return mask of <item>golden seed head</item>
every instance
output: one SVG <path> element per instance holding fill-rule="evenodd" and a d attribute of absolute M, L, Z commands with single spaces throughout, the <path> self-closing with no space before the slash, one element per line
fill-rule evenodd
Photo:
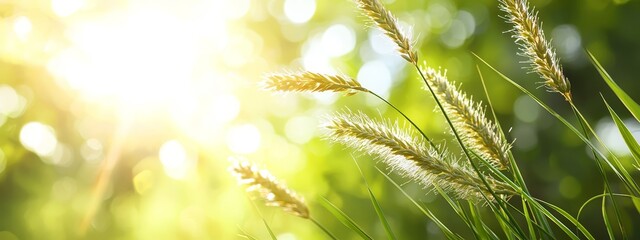
<path fill-rule="evenodd" d="M 310 72 L 305 72 L 277 74 L 268 75 L 262 83 L 267 90 L 289 92 L 302 92 L 306 91 L 311 92 L 323 92 L 327 91 L 338 92 L 344 92 L 348 95 L 352 95 L 359 92 L 364 92 L 369 91 L 362 87 L 358 82 L 351 78 L 341 75 L 333 75 Z"/>
<path fill-rule="evenodd" d="M 564 96 L 567 101 L 571 101 L 571 85 L 568 79 L 564 75 L 558 59 L 554 50 L 546 39 L 540 23 L 537 14 L 534 10 L 529 10 L 528 2 L 525 0 L 500 0 L 501 6 L 501 10 L 507 13 L 506 18 L 509 23 L 513 24 L 514 28 L 511 30 L 516 43 L 520 46 L 521 54 L 529 59 L 527 62 L 531 64 L 531 69 L 536 72 L 544 81 L 545 86 L 550 90 L 559 93 Z"/>
<path fill-rule="evenodd" d="M 303 198 L 298 195 L 293 191 L 287 188 L 284 184 L 280 183 L 266 170 L 261 169 L 245 160 L 233 159 L 233 164 L 229 169 L 232 175 L 236 176 L 239 183 L 240 184 L 247 186 L 247 191 L 258 193 L 264 200 L 267 206 L 274 206 L 282 208 L 285 211 L 303 218 L 309 218 L 309 210 L 305 203 Z"/>
<path fill-rule="evenodd" d="M 356 0 L 357 5 L 363 12 L 369 18 L 390 38 L 391 38 L 398 48 L 397 50 L 404 59 L 411 63 L 417 64 L 418 60 L 418 55 L 412 48 L 411 41 L 400 30 L 397 19 L 377 0 Z"/>

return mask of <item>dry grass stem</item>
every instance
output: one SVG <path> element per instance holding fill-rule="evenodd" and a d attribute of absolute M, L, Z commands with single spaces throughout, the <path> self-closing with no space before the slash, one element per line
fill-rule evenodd
<path fill-rule="evenodd" d="M 498 131 L 497 127 L 492 121 L 487 119 L 484 113 L 484 108 L 480 103 L 476 103 L 464 93 L 459 90 L 453 83 L 449 81 L 443 73 L 428 67 L 421 71 L 429 84 L 442 104 L 447 114 L 451 119 L 453 124 L 465 145 L 491 164 L 495 167 L 501 170 L 505 170 L 509 168 L 509 151 L 511 146 Z"/>
<path fill-rule="evenodd" d="M 567 101 L 571 101 L 571 86 L 569 81 L 564 75 L 554 50 L 546 39 L 535 11 L 528 9 L 528 2 L 525 0 L 500 0 L 501 4 L 500 9 L 507 13 L 506 20 L 515 26 L 512 31 L 516 42 L 519 44 L 522 55 L 527 57 L 533 71 L 537 72 L 549 90 L 558 92 L 564 96 Z"/>
<path fill-rule="evenodd" d="M 364 92 L 369 91 L 362 87 L 358 82 L 351 78 L 340 75 L 333 75 L 310 72 L 299 72 L 301 73 L 279 74 L 268 75 L 263 83 L 266 89 L 275 91 L 296 92 L 322 92 L 326 91 L 339 92 L 346 92 L 348 96 L 360 92 Z"/>
<path fill-rule="evenodd" d="M 468 166 L 444 154 L 440 154 L 433 149 L 429 149 L 424 142 L 413 137 L 411 132 L 402 130 L 397 123 L 375 121 L 361 113 L 343 113 L 332 116 L 328 121 L 326 127 L 329 131 L 329 139 L 349 146 L 379 158 L 392 169 L 422 184 L 427 187 L 435 185 L 452 193 L 459 198 L 474 201 L 480 201 L 485 198 L 493 200 L 492 196 L 475 171 Z M 508 196 L 514 193 L 508 185 L 486 174 L 485 178 L 495 193 L 502 196 Z"/>
<path fill-rule="evenodd" d="M 284 184 L 280 183 L 266 170 L 262 170 L 246 161 L 240 160 L 234 160 L 233 165 L 228 169 L 232 174 L 237 177 L 239 183 L 247 186 L 247 191 L 252 192 L 256 192 L 266 201 L 266 205 L 280 207 L 285 211 L 306 219 L 310 217 L 308 208 L 305 203 L 303 198 L 299 196 L 293 191 L 287 188 Z"/>
<path fill-rule="evenodd" d="M 410 40 L 401 32 L 396 19 L 378 0 L 356 0 L 357 5 L 364 13 L 368 17 L 373 20 L 376 25 L 389 37 L 393 40 L 398 47 L 398 51 L 404 59 L 412 63 L 417 64 L 418 58 L 416 51 L 413 50 Z"/>

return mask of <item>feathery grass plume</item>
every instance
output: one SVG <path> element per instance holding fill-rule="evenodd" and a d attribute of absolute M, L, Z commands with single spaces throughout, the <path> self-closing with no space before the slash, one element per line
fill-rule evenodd
<path fill-rule="evenodd" d="M 498 131 L 497 127 L 492 121 L 487 119 L 484 113 L 484 108 L 480 103 L 476 103 L 446 78 L 446 74 L 428 67 L 421 70 L 425 78 L 441 102 L 446 112 L 451 119 L 454 126 L 459 133 L 461 138 L 465 145 L 491 164 L 495 167 L 501 170 L 506 170 L 509 166 L 509 151 L 511 146 Z"/>
<path fill-rule="evenodd" d="M 410 40 L 401 32 L 399 26 L 398 28 L 397 19 L 377 0 L 356 0 L 357 5 L 364 13 L 368 17 L 373 20 L 376 25 L 389 37 L 396 43 L 399 52 L 403 58 L 411 63 L 417 63 L 418 59 L 418 55 L 412 48 Z"/>
<path fill-rule="evenodd" d="M 229 169 L 232 175 L 236 176 L 240 184 L 247 186 L 247 191 L 252 192 L 257 192 L 266 202 L 266 206 L 274 206 L 283 208 L 285 211 L 306 219 L 310 217 L 308 208 L 305 203 L 304 199 L 288 188 L 283 184 L 278 182 L 267 170 L 261 169 L 245 160 L 233 159 L 233 164 Z"/>
<path fill-rule="evenodd" d="M 530 58 L 527 62 L 531 64 L 531 68 L 543 79 L 547 88 L 563 95 L 567 101 L 571 101 L 571 86 L 569 81 L 564 75 L 558 59 L 554 50 L 546 39 L 536 12 L 528 9 L 529 5 L 526 0 L 500 0 L 500 9 L 508 14 L 505 17 L 508 22 L 514 25 L 512 38 L 515 38 L 515 42 L 520 46 L 521 55 Z"/>
<path fill-rule="evenodd" d="M 338 75 L 333 75 L 317 73 L 305 71 L 305 72 L 294 73 L 274 74 L 267 76 L 263 83 L 264 87 L 268 90 L 277 91 L 285 91 L 302 92 L 306 91 L 311 92 L 322 92 L 326 91 L 341 92 L 346 92 L 347 95 L 352 95 L 361 92 L 369 91 L 367 89 L 362 87 L 359 82 L 349 77 Z"/>
<path fill-rule="evenodd" d="M 367 153 L 380 159 L 394 170 L 398 170 L 402 174 L 426 186 L 436 185 L 462 199 L 480 201 L 485 197 L 490 200 L 495 200 L 475 171 L 468 166 L 434 150 L 427 147 L 424 142 L 413 137 L 411 132 L 402 130 L 398 123 L 375 121 L 361 113 L 354 114 L 349 112 L 345 112 L 330 117 L 325 127 L 329 130 L 328 137 L 332 141 L 341 143 Z M 495 193 L 502 196 L 514 195 L 514 191 L 506 184 L 486 174 L 485 178 Z"/>

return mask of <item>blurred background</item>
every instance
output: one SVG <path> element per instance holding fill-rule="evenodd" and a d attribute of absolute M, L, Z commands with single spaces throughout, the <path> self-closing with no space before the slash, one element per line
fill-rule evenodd
<path fill-rule="evenodd" d="M 275 94 L 261 90 L 258 83 L 266 72 L 306 70 L 328 73 L 345 73 L 395 103 L 437 142 L 452 142 L 444 122 L 414 71 L 395 54 L 393 44 L 358 12 L 353 2 L 345 0 L 187 0 L 183 1 L 119 0 L 0 0 L 0 239 L 239 239 L 242 231 L 259 239 L 269 238 L 260 216 L 243 190 L 227 172 L 229 156 L 241 156 L 258 163 L 306 198 L 312 215 L 342 239 L 358 238 L 317 203 L 321 196 L 329 199 L 375 237 L 385 236 L 353 160 L 357 160 L 399 239 L 441 239 L 439 230 L 378 172 L 371 158 L 323 140 L 319 126 L 324 115 L 344 109 L 361 110 L 373 116 L 396 119 L 400 116 L 375 98 L 362 94 L 347 97 L 339 94 Z M 602 94 L 622 116 L 633 133 L 640 135 L 640 126 L 617 101 L 584 55 L 583 49 L 590 49 L 615 79 L 638 102 L 640 85 L 637 80 L 640 57 L 640 2 L 631 0 L 531 0 L 544 24 L 545 33 L 552 40 L 573 87 L 574 99 L 606 142 L 624 161 L 629 162 L 629 155 L 598 94 Z M 447 70 L 448 76 L 476 99 L 486 103 L 472 51 L 532 91 L 575 123 L 572 112 L 560 95 L 543 91 L 535 74 L 526 74 L 509 33 L 510 26 L 503 22 L 495 0 L 427 0 L 421 1 L 383 0 L 405 29 L 411 31 L 421 59 Z M 496 114 L 509 140 L 515 140 L 513 151 L 533 195 L 564 208 L 573 215 L 588 198 L 603 192 L 602 182 L 590 153 L 576 136 L 532 101 L 480 64 Z M 258 208 L 279 239 L 326 239 L 322 232 L 310 222 L 272 208 L 266 208 L 257 200 Z M 409 182 L 403 187 L 464 237 L 472 235 L 441 198 Z M 599 200 L 586 207 L 581 220 L 598 236 L 605 237 Z M 630 236 L 640 237 L 638 213 L 626 198 L 618 202 Z M 624 192 L 616 180 L 612 183 L 617 192 Z M 407 180 L 393 175 L 401 184 Z M 455 143 L 447 144 L 455 151 Z"/>

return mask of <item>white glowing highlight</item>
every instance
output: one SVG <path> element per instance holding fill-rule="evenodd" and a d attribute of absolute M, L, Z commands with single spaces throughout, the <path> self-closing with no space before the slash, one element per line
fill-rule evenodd
<path fill-rule="evenodd" d="M 20 141 L 23 146 L 28 150 L 33 152 L 42 157 L 48 157 L 53 155 L 56 149 L 58 142 L 54 130 L 50 126 L 37 122 L 29 122 L 23 126 L 20 132 Z"/>
<path fill-rule="evenodd" d="M 84 6 L 85 2 L 85 0 L 51 0 L 51 8 L 54 13 L 55 14 L 60 17 L 66 17 L 71 15 L 79 10 Z"/>
<path fill-rule="evenodd" d="M 303 49 L 303 56 L 302 60 L 304 68 L 309 71 L 330 74 L 335 74 L 337 71 L 332 67 L 331 62 L 331 57 L 325 47 L 322 41 L 318 38 L 313 38 L 308 41 Z"/>
<path fill-rule="evenodd" d="M 162 164 L 164 168 L 165 173 L 170 177 L 176 179 L 184 179 L 187 175 L 189 171 L 190 165 L 187 152 L 184 147 L 180 142 L 173 140 L 167 142 L 162 145 L 159 151 L 159 157 Z"/>
<path fill-rule="evenodd" d="M 227 144 L 230 150 L 238 154 L 247 154 L 252 153 L 258 150 L 261 144 L 261 135 L 257 127 L 250 124 L 246 124 L 233 127 L 227 131 Z"/>
<path fill-rule="evenodd" d="M 388 97 L 392 84 L 391 74 L 388 68 L 384 62 L 376 60 L 370 61 L 364 64 L 360 69 L 357 76 L 357 79 L 363 86 L 384 97 Z"/>
<path fill-rule="evenodd" d="M 288 120 L 285 126 L 285 133 L 288 139 L 295 143 L 302 144 L 307 143 L 315 134 L 318 124 L 317 120 L 315 118 L 303 116 L 299 116 L 301 117 L 296 117 Z"/>
<path fill-rule="evenodd" d="M 19 39 L 23 41 L 27 40 L 33 29 L 33 26 L 31 20 L 25 16 L 20 16 L 15 19 L 13 26 L 14 31 L 18 38 Z"/>
<path fill-rule="evenodd" d="M 26 104 L 26 100 L 20 95 L 11 87 L 7 85 L 0 85 L 0 116 L 18 117 L 24 110 Z"/>
<path fill-rule="evenodd" d="M 132 106 L 146 106 L 169 100 L 168 96 L 181 96 L 186 80 L 191 79 L 198 52 L 196 48 L 193 29 L 186 23 L 167 13 L 141 10 L 137 10 L 125 19 L 115 18 L 106 18 L 76 26 L 69 34 L 75 46 L 64 51 L 52 59 L 47 68 L 57 77 L 63 80 L 73 89 L 81 91 L 87 98 L 111 101 L 119 101 L 121 105 Z"/>
<path fill-rule="evenodd" d="M 322 38 L 322 44 L 325 50 L 329 56 L 334 57 L 339 57 L 344 55 L 350 52 L 354 49 L 356 40 L 355 36 L 355 32 L 350 28 L 342 24 L 336 24 L 331 26 L 323 33 Z"/>
<path fill-rule="evenodd" d="M 234 0 L 232 1 L 223 1 L 224 6 L 222 7 L 225 9 L 224 14 L 226 15 L 228 19 L 237 19 L 241 18 L 246 15 L 249 10 L 251 6 L 251 1 L 249 0 Z"/>
<path fill-rule="evenodd" d="M 315 0 L 286 0 L 284 4 L 284 12 L 287 18 L 293 23 L 300 24 L 308 22 L 313 16 L 315 12 L 316 8 L 316 4 Z"/>

